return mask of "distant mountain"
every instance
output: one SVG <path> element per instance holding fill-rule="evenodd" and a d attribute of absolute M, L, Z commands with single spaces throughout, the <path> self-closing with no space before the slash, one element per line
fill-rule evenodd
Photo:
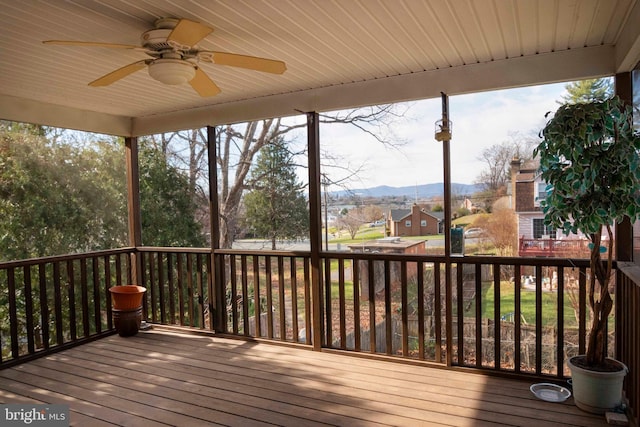
<path fill-rule="evenodd" d="M 365 197 L 402 197 L 404 196 L 413 198 L 417 196 L 420 199 L 436 197 L 444 194 L 444 183 L 432 183 L 428 184 L 400 187 L 380 186 L 364 189 L 357 189 L 333 192 L 330 194 L 334 197 L 347 197 L 355 195 L 359 195 Z M 466 184 L 452 183 L 452 193 L 455 195 L 470 195 L 482 190 L 482 186 L 477 184 Z"/>

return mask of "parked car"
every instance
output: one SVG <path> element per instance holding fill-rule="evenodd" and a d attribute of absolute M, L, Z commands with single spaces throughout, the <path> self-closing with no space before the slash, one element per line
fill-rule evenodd
<path fill-rule="evenodd" d="M 468 228 L 464 233 L 465 237 L 468 238 L 475 238 L 482 237 L 486 236 L 486 233 L 484 229 L 480 228 Z"/>

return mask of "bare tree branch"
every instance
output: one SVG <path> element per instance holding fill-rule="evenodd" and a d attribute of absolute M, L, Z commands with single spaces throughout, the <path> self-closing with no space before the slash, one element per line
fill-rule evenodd
<path fill-rule="evenodd" d="M 306 128 L 306 123 L 302 122 L 282 121 L 279 117 L 266 120 L 250 122 L 245 124 L 221 126 L 217 128 L 216 139 L 219 202 L 221 247 L 230 247 L 233 241 L 239 233 L 239 219 L 242 208 L 242 198 L 247 189 L 252 166 L 258 152 L 265 146 L 280 138 L 284 139 L 289 137 L 288 144 L 292 153 L 299 159 L 307 156 L 307 148 L 298 148 L 295 131 Z M 150 137 L 153 144 L 164 153 L 168 160 L 177 165 L 190 177 L 193 197 L 199 197 L 202 205 L 206 208 L 208 169 L 206 150 L 206 133 L 201 129 L 186 131 Z M 352 126 L 386 147 L 397 149 L 405 143 L 395 135 L 393 128 L 398 118 L 403 117 L 409 107 L 402 107 L 395 105 L 382 105 L 321 115 L 321 124 L 344 124 Z M 364 168 L 364 164 L 355 165 L 324 150 L 322 156 L 323 180 L 329 185 L 341 187 L 346 189 Z M 306 168 L 305 162 L 298 161 L 298 166 Z"/>

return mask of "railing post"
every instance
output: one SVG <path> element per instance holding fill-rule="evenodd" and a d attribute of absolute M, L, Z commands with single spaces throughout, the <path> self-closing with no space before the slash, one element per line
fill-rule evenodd
<path fill-rule="evenodd" d="M 319 117 L 317 112 L 307 112 L 308 160 L 309 188 L 310 230 L 310 250 L 312 302 L 312 333 L 313 349 L 319 351 L 322 347 L 322 339 L 323 333 L 321 288 L 322 284 L 321 279 L 321 262 L 320 253 L 322 240 L 321 231 L 322 233 L 321 212 L 321 200 L 320 187 L 321 183 L 320 168 L 319 125 Z"/>

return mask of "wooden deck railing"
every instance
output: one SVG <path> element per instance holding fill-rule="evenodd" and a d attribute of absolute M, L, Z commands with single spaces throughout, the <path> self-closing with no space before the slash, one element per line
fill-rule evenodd
<path fill-rule="evenodd" d="M 589 257 L 589 241 L 585 239 L 527 239 L 522 236 L 519 240 L 519 256 L 524 257 L 557 257 L 576 258 Z"/>
<path fill-rule="evenodd" d="M 636 421 L 640 418 L 640 268 L 639 264 L 622 263 L 619 267 L 617 285 L 617 298 L 619 302 L 616 306 L 616 322 L 617 339 L 616 358 L 626 364 L 630 372 L 625 379 L 624 390 L 633 410 Z"/>
<path fill-rule="evenodd" d="M 585 290 L 589 272 L 587 260 L 548 258 L 457 257 L 323 252 L 320 256 L 321 311 L 318 326 L 312 323 L 312 259 L 309 252 L 294 252 L 217 250 L 184 248 L 125 248 L 118 250 L 0 263 L 0 328 L 1 368 L 113 332 L 107 287 L 139 281 L 147 290 L 143 306 L 147 322 L 209 330 L 229 335 L 311 345 L 314 327 L 319 327 L 322 347 L 352 352 L 382 355 L 399 359 L 479 369 L 510 376 L 564 379 L 568 373 L 563 364 L 567 358 L 585 351 L 588 316 Z M 610 327 L 610 355 L 614 349 L 634 373 L 640 370 L 639 327 L 640 290 L 638 277 L 618 272 L 616 296 L 616 328 Z M 638 375 L 630 375 L 625 390 L 638 408 Z"/>
<path fill-rule="evenodd" d="M 325 346 L 344 350 L 361 351 L 520 375 L 551 376 L 561 379 L 567 374 L 563 364 L 567 358 L 585 351 L 587 317 L 585 288 L 588 266 L 587 260 L 535 259 L 480 257 L 451 258 L 449 265 L 443 257 L 346 254 L 325 255 L 324 266 Z M 451 278 L 451 287 L 447 287 L 447 273 Z"/>
<path fill-rule="evenodd" d="M 202 248 L 167 248 L 141 247 L 136 250 L 139 255 L 141 268 L 140 279 L 140 284 L 147 288 L 143 303 L 143 312 L 146 319 L 152 323 L 190 327 L 201 329 L 212 329 L 209 306 L 212 301 L 211 258 L 211 250 Z"/>
<path fill-rule="evenodd" d="M 100 337 L 113 332 L 110 297 L 107 289 L 111 286 L 132 283 L 131 255 L 133 248 L 122 249 L 0 263 L 0 367 L 7 366 Z"/>
<path fill-rule="evenodd" d="M 144 247 L 102 251 L 0 263 L 0 367 L 5 367 L 113 333 L 109 287 L 139 282 L 148 289 L 143 302 L 144 318 L 153 323 L 211 329 L 209 306 L 211 291 L 211 251 L 207 249 L 161 248 Z"/>
<path fill-rule="evenodd" d="M 224 297 L 226 310 L 221 318 L 220 331 L 224 333 L 289 342 L 304 343 L 311 343 L 311 302 L 310 257 L 308 253 L 220 250 L 215 253 L 222 258 L 220 279 L 223 287 L 221 293 Z"/>
<path fill-rule="evenodd" d="M 349 253 L 322 253 L 321 258 L 322 296 L 321 331 L 323 347 L 475 368 L 516 375 L 564 378 L 568 373 L 563 365 L 566 358 L 585 352 L 587 321 L 585 285 L 589 271 L 587 260 L 479 257 L 452 258 L 449 264 L 444 257 L 416 255 L 396 255 Z M 226 309 L 218 332 L 281 341 L 310 344 L 312 335 L 310 257 L 308 253 L 219 250 L 215 255 L 223 258 L 221 280 Z M 451 278 L 451 287 L 447 287 L 447 273 Z M 612 327 L 611 340 L 613 349 L 614 336 Z"/>

